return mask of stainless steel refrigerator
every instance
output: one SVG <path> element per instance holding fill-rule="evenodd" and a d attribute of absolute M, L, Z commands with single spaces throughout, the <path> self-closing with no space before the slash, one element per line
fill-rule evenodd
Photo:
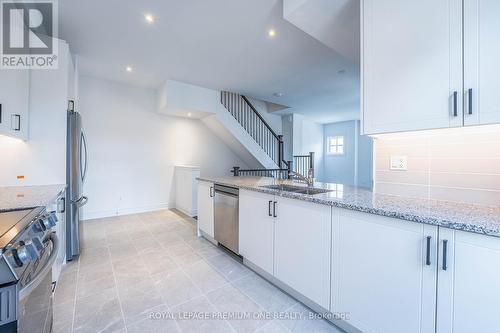
<path fill-rule="evenodd" d="M 67 117 L 67 155 L 66 176 L 67 188 L 66 213 L 67 242 L 66 247 L 66 256 L 67 260 L 71 260 L 80 254 L 80 246 L 82 235 L 82 225 L 80 220 L 81 214 L 81 209 L 87 202 L 88 198 L 83 195 L 83 186 L 87 172 L 88 158 L 86 137 L 82 128 L 82 119 L 79 113 L 74 111 L 74 103 L 70 100 Z"/>

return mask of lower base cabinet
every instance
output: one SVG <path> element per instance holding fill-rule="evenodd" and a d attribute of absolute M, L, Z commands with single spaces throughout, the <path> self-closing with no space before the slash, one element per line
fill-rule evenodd
<path fill-rule="evenodd" d="M 436 289 L 436 255 L 437 227 L 352 211 L 340 209 L 333 209 L 332 276 L 331 312 L 348 315 L 347 323 L 366 333 L 434 333 Z M 427 256 L 427 237 L 429 237 L 429 256 Z"/>
<path fill-rule="evenodd" d="M 318 305 L 331 311 L 335 317 L 346 318 L 344 327 L 367 333 L 442 333 L 499 332 L 500 323 L 500 238 L 396 219 L 250 191 L 240 190 L 240 250 L 243 257 Z"/>
<path fill-rule="evenodd" d="M 437 333 L 499 332 L 500 328 L 500 238 L 448 229 L 440 228 L 439 259 L 438 271 L 439 277 L 437 298 L 438 302 L 437 315 Z"/>
<path fill-rule="evenodd" d="M 198 219 L 197 221 L 199 229 L 214 239 L 214 186 L 212 183 L 202 182 L 200 181 L 198 185 L 198 192 L 197 196 L 198 208 Z"/>
<path fill-rule="evenodd" d="M 279 198 L 277 205 L 275 229 L 275 255 L 274 259 L 275 269 L 275 277 L 303 295 L 321 306 L 325 309 L 329 309 L 330 295 L 331 219 L 331 207 L 293 199 Z"/>
<path fill-rule="evenodd" d="M 242 256 L 269 274 L 273 276 L 274 250 L 274 224 L 275 220 L 273 214 L 275 196 L 257 192 L 244 190 L 240 190 L 239 195 L 239 251 Z"/>

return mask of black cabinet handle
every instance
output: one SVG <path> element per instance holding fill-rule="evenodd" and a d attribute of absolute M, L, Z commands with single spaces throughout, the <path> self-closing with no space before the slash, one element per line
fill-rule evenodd
<path fill-rule="evenodd" d="M 459 92 L 455 91 L 453 93 L 453 113 L 454 117 L 457 117 L 458 115 L 458 104 L 457 106 L 458 100 L 458 93 Z"/>
<path fill-rule="evenodd" d="M 426 265 L 431 265 L 430 252 L 431 240 L 431 236 L 427 236 L 426 239 Z"/>
<path fill-rule="evenodd" d="M 276 205 L 277 203 L 275 200 L 273 203 L 273 217 L 277 217 L 276 209 Z"/>
<path fill-rule="evenodd" d="M 273 201 L 271 199 L 268 203 L 268 216 L 272 217 L 273 216 L 271 212 L 271 205 Z"/>
<path fill-rule="evenodd" d="M 473 114 L 473 103 L 472 88 L 471 88 L 469 89 L 468 90 L 468 114 L 471 115 Z"/>
<path fill-rule="evenodd" d="M 442 269 L 446 271 L 447 269 L 447 245 L 448 241 L 447 240 L 443 240 L 443 256 Z"/>
<path fill-rule="evenodd" d="M 2 123 L 2 104 L 0 104 L 0 123 Z"/>

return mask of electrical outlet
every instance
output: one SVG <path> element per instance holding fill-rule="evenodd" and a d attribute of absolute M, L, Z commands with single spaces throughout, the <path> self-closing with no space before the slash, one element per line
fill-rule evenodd
<path fill-rule="evenodd" d="M 407 160 L 407 156 L 391 156 L 390 159 L 390 169 L 392 170 L 396 170 L 405 171 L 408 169 Z"/>

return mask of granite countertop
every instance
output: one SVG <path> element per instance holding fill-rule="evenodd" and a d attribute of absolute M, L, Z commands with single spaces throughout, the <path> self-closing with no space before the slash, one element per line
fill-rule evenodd
<path fill-rule="evenodd" d="M 200 177 L 198 180 L 276 195 L 283 197 L 296 199 L 384 216 L 410 221 L 428 224 L 493 236 L 500 237 L 500 207 L 493 207 L 433 200 L 420 199 L 390 195 L 377 194 L 367 189 L 339 184 L 323 183 L 316 182 L 314 187 L 332 190 L 330 192 L 313 195 L 301 194 L 265 188 L 260 186 L 281 184 L 306 185 L 288 180 L 281 180 L 265 177 Z"/>
<path fill-rule="evenodd" d="M 56 200 L 59 194 L 66 188 L 66 184 L 59 184 L 55 185 L 24 186 L 0 187 L 0 212 L 11 210 L 34 208 L 40 206 L 45 206 Z"/>

